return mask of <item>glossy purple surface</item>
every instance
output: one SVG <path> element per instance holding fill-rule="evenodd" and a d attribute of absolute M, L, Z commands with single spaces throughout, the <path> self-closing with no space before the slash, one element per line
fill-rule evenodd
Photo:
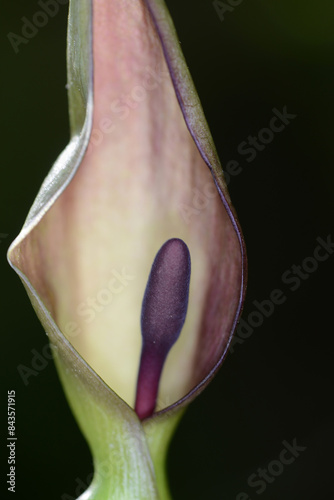
<path fill-rule="evenodd" d="M 162 369 L 169 351 L 178 338 L 184 324 L 187 312 L 191 269 L 190 253 L 186 244 L 180 239 L 169 239 L 162 247 L 154 260 L 146 288 L 142 306 L 141 325 L 143 341 L 141 359 L 138 377 L 135 409 L 140 419 L 146 418 L 154 412 Z"/>

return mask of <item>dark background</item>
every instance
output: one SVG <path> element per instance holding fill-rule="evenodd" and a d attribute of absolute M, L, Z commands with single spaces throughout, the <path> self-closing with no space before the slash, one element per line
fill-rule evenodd
<path fill-rule="evenodd" d="M 322 500 L 332 498 L 334 491 L 332 473 L 334 437 L 331 404 L 333 393 L 330 377 L 332 359 L 333 255 L 305 278 L 296 291 L 282 281 L 282 274 L 312 255 L 317 245 L 316 238 L 333 234 L 333 153 L 334 111 L 333 90 L 334 6 L 333 1 L 243 0 L 220 20 L 211 1 L 167 0 L 184 52 L 205 111 L 223 166 L 230 160 L 239 160 L 242 172 L 230 180 L 229 189 L 244 232 L 249 257 L 249 284 L 243 319 L 255 310 L 253 302 L 268 299 L 274 289 L 281 289 L 287 299 L 241 344 L 237 344 L 212 384 L 189 408 L 173 440 L 168 463 L 173 500 L 235 500 L 240 492 L 248 493 L 250 499 L 273 500 Z M 15 389 L 17 404 L 17 499 L 58 500 L 64 492 L 75 498 L 79 478 L 84 484 L 92 470 L 90 454 L 67 405 L 52 362 L 25 387 L 17 371 L 17 364 L 30 366 L 33 348 L 41 354 L 47 340 L 20 282 L 6 262 L 6 250 L 19 231 L 43 179 L 68 140 L 65 51 L 67 6 L 60 6 L 58 14 L 15 54 L 7 38 L 8 31 L 20 34 L 23 15 L 30 19 L 39 8 L 36 0 L 14 0 L 2 8 L 0 39 L 2 75 L 1 106 L 1 169 L 0 222 L 2 399 L 0 413 L 3 418 L 1 446 L 5 451 L 7 390 Z M 282 109 L 298 116 L 249 163 L 238 151 L 239 144 L 268 125 L 275 108 Z M 278 457 L 285 441 L 292 442 L 307 448 L 261 494 L 246 484 L 248 477 Z M 8 465 L 4 463 L 2 469 L 2 488 Z"/>

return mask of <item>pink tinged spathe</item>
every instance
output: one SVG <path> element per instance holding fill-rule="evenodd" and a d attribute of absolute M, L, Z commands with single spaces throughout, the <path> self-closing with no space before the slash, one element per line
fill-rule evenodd
<path fill-rule="evenodd" d="M 117 443 L 118 436 L 123 436 L 123 447 L 133 482 L 133 498 L 163 498 L 168 498 L 163 474 L 159 468 L 173 428 L 182 410 L 207 384 L 221 366 L 241 311 L 245 290 L 246 260 L 242 235 L 223 179 L 222 172 L 199 101 L 181 52 L 167 9 L 161 0 L 70 0 L 68 48 L 68 77 L 71 141 L 48 175 L 31 209 L 21 232 L 9 249 L 9 261 L 21 278 L 53 347 L 56 362 L 68 399 L 95 457 L 96 467 L 105 460 L 110 464 L 112 477 L 121 477 L 117 487 L 122 489 L 130 484 L 126 472 L 119 464 L 119 447 L 108 448 L 107 443 Z M 152 263 L 161 246 L 172 237 L 185 242 L 191 254 L 192 268 L 187 319 L 179 339 L 171 349 L 162 372 L 156 410 L 142 424 L 133 409 L 141 349 L 140 317 L 143 297 Z M 125 268 L 133 278 L 90 323 L 76 312 L 78 307 L 107 287 L 111 272 Z M 204 204 L 194 206 L 194 194 L 211 193 Z M 66 337 L 66 327 L 76 323 L 78 335 Z"/>

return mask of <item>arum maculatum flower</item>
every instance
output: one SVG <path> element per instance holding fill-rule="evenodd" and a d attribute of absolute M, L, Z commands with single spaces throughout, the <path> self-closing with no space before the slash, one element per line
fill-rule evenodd
<path fill-rule="evenodd" d="M 56 365 L 69 402 L 92 451 L 95 473 L 93 482 L 81 499 L 170 499 L 164 468 L 165 458 L 170 438 L 183 410 L 214 376 L 224 359 L 241 311 L 245 288 L 246 259 L 242 236 L 224 181 L 222 172 L 200 104 L 180 49 L 171 19 L 162 0 L 71 0 L 69 10 L 68 51 L 68 87 L 71 139 L 46 178 L 19 235 L 9 249 L 9 261 L 20 277 L 52 345 Z"/>

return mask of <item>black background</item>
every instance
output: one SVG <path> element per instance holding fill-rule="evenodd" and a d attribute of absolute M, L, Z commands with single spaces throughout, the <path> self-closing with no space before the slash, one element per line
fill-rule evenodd
<path fill-rule="evenodd" d="M 207 389 L 189 408 L 173 440 L 168 461 L 170 482 L 174 500 L 188 499 L 235 500 L 240 492 L 248 493 L 250 499 L 273 500 L 320 500 L 332 498 L 333 426 L 331 369 L 333 254 L 305 279 L 295 291 L 282 282 L 282 274 L 312 255 L 317 244 L 316 238 L 333 234 L 333 170 L 334 6 L 332 1 L 266 1 L 244 0 L 221 20 L 210 1 L 167 0 L 223 166 L 230 160 L 239 160 L 242 172 L 230 180 L 229 188 L 246 240 L 249 262 L 249 283 L 243 318 L 247 321 L 248 315 L 255 309 L 253 301 L 268 299 L 271 292 L 279 287 L 287 299 L 227 358 L 219 374 Z M 52 362 L 25 387 L 17 371 L 17 364 L 31 365 L 32 348 L 41 353 L 48 341 L 19 280 L 6 262 L 6 250 L 19 231 L 43 179 L 68 140 L 65 51 L 67 6 L 61 6 L 57 15 L 15 54 L 7 38 L 7 32 L 20 33 L 23 15 L 30 19 L 39 8 L 36 0 L 14 0 L 2 8 L 0 39 L 1 45 L 1 158 L 0 233 L 9 235 L 0 239 L 1 290 L 1 361 L 2 399 L 0 403 L 2 448 L 6 457 L 6 406 L 7 390 L 15 389 L 17 402 L 17 463 L 16 498 L 59 500 L 64 492 L 75 498 L 79 478 L 85 485 L 92 470 L 90 454 L 67 405 Z M 239 144 L 268 125 L 274 109 L 284 108 L 298 116 L 249 163 L 238 152 Z M 294 441 L 307 449 L 260 494 L 246 484 L 248 477 L 278 457 L 285 441 Z M 8 465 L 2 467 L 2 489 Z"/>

